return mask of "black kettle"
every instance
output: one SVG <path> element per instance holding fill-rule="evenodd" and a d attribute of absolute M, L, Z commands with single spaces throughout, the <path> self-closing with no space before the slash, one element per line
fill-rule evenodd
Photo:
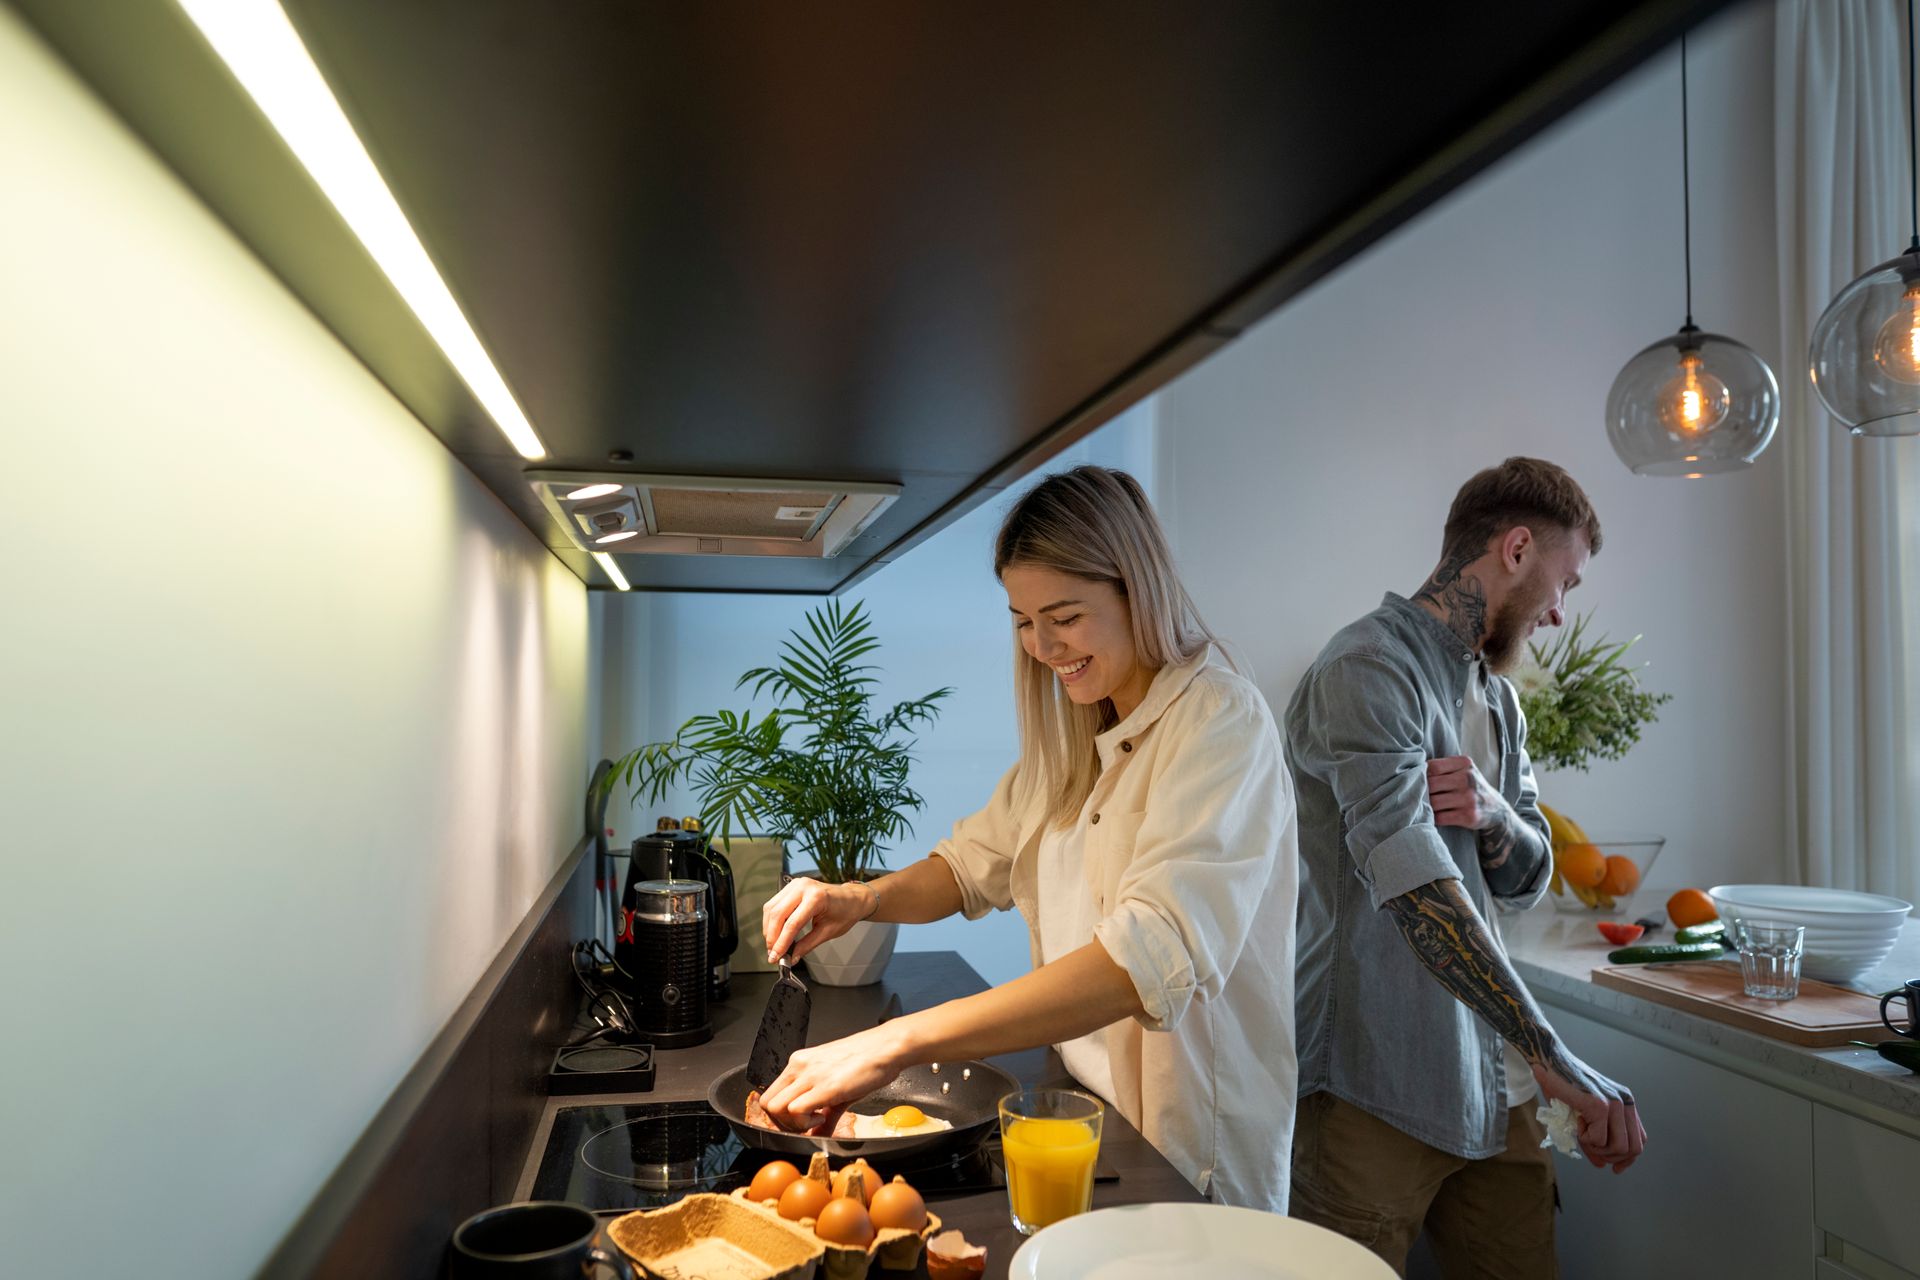
<path fill-rule="evenodd" d="M 693 880 L 707 884 L 708 963 L 710 967 L 709 1000 L 726 1000 L 730 989 L 731 957 L 737 949 L 739 934 L 732 868 L 722 851 L 710 843 L 695 819 L 679 821 L 663 817 L 656 832 L 633 840 L 623 902 L 637 883 L 661 880 Z"/>

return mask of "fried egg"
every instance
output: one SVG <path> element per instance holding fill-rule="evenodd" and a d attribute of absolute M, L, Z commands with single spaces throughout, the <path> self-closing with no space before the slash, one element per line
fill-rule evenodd
<path fill-rule="evenodd" d="M 865 1115 L 849 1111 L 845 1117 L 853 1121 L 851 1137 L 863 1139 L 872 1138 L 892 1138 L 941 1132 L 954 1128 L 949 1121 L 927 1115 L 917 1106 L 903 1104 L 892 1108 L 882 1115 Z"/>

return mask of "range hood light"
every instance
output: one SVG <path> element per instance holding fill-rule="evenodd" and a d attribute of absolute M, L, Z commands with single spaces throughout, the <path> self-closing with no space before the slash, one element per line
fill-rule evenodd
<path fill-rule="evenodd" d="M 178 0 L 182 8 L 328 198 L 513 447 L 527 460 L 544 458 L 546 450 L 433 263 L 284 11 L 272 0 Z"/>
<path fill-rule="evenodd" d="M 624 592 L 631 590 L 630 584 L 611 556 L 603 552 L 592 552 L 592 558 L 612 580 L 617 589 Z"/>
<path fill-rule="evenodd" d="M 620 541 L 638 536 L 639 530 L 625 529 L 599 536 L 595 541 L 597 546 Z"/>
<path fill-rule="evenodd" d="M 613 483 L 601 483 L 588 485 L 574 490 L 564 495 L 567 501 L 585 501 L 619 492 L 623 486 Z"/>

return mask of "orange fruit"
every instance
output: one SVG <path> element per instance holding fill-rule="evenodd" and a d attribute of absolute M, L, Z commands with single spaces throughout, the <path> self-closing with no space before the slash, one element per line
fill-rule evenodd
<path fill-rule="evenodd" d="M 1600 849 L 1589 843 L 1570 843 L 1562 846 L 1555 851 L 1556 867 L 1568 882 L 1585 888 L 1598 888 L 1607 876 L 1607 859 Z"/>
<path fill-rule="evenodd" d="M 1686 927 L 1703 924 L 1718 918 L 1716 910 L 1710 898 L 1701 890 L 1689 888 L 1677 892 L 1667 902 L 1667 912 L 1672 923 L 1677 927 Z"/>
<path fill-rule="evenodd" d="M 1629 895 L 1639 886 L 1640 874 L 1636 864 L 1630 858 L 1620 855 L 1610 855 L 1605 858 L 1605 875 L 1599 887 L 1603 893 L 1617 898 Z"/>

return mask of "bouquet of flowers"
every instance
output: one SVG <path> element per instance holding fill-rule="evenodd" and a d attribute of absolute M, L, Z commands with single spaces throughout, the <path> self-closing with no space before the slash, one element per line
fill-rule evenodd
<path fill-rule="evenodd" d="M 1671 700 L 1672 694 L 1650 692 L 1640 686 L 1637 667 L 1623 663 L 1624 654 L 1640 637 L 1616 643 L 1603 636 L 1589 642 L 1584 637 L 1591 614 L 1580 616 L 1545 649 L 1530 643 L 1530 659 L 1513 677 L 1528 728 L 1527 753 L 1539 767 L 1588 769 L 1593 759 L 1620 759 L 1639 738 L 1642 726 L 1657 719 L 1657 707 Z"/>

